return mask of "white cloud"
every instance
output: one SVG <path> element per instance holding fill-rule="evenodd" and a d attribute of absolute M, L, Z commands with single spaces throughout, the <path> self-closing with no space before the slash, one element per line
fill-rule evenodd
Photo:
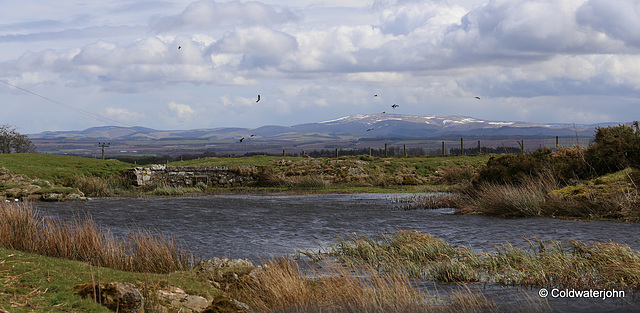
<path fill-rule="evenodd" d="M 180 121 L 189 121 L 194 115 L 196 113 L 194 109 L 191 108 L 191 106 L 184 104 L 173 102 L 169 102 L 166 106 L 173 116 L 178 117 L 176 118 Z"/>
<path fill-rule="evenodd" d="M 588 26 L 596 31 L 601 32 L 614 39 L 621 40 L 627 45 L 631 46 L 640 47 L 640 33 L 636 30 L 640 29 L 640 2 L 629 0 L 589 0 L 579 7 L 576 13 L 576 20 L 582 25 Z"/>
<path fill-rule="evenodd" d="M 266 2 L 232 0 L 226 2 L 209 0 L 187 1 L 86 3 L 83 7 L 63 0 L 55 4 L 28 2 L 35 7 L 26 14 L 22 3 L 14 2 L 0 11 L 0 39 L 4 49 L 0 53 L 1 79 L 65 102 L 82 101 L 84 110 L 151 127 L 203 127 L 222 122 L 230 126 L 276 124 L 289 121 L 315 121 L 350 114 L 388 110 L 390 103 L 399 102 L 403 114 L 486 114 L 478 118 L 495 120 L 507 117 L 543 119 L 538 110 L 557 112 L 551 116 L 565 116 L 584 102 L 581 120 L 605 118 L 619 120 L 640 112 L 634 99 L 640 98 L 640 9 L 638 0 L 389 0 L 301 1 L 277 0 Z M 5 101 L 41 105 L 42 99 L 31 99 L 19 91 L 5 86 L 0 91 Z M 263 100 L 256 106 L 254 94 L 262 94 Z M 58 118 L 61 127 L 70 127 L 65 118 Z M 482 108 L 471 98 L 482 95 Z M 24 123 L 44 126 L 24 118 Z M 613 112 L 610 103 L 621 103 Z M 545 106 L 536 102 L 554 103 Z"/>
<path fill-rule="evenodd" d="M 196 27 L 194 28 L 211 27 L 215 27 L 221 25 L 276 25 L 285 23 L 298 21 L 300 17 L 289 9 L 285 9 L 278 11 L 271 6 L 258 2 L 245 2 L 235 1 L 223 3 L 218 3 L 212 0 L 201 0 L 192 3 L 180 14 L 171 16 L 155 17 L 150 20 L 150 24 L 152 29 L 163 32 L 174 31 L 178 29 Z"/>
<path fill-rule="evenodd" d="M 106 107 L 104 111 L 104 116 L 105 116 L 113 120 L 120 121 L 128 124 L 131 123 L 135 123 L 142 120 L 147 116 L 143 113 L 137 112 L 132 112 L 125 108 Z"/>
<path fill-rule="evenodd" d="M 294 37 L 285 33 L 262 27 L 241 28 L 233 32 L 228 34 L 223 38 L 216 42 L 209 50 L 212 54 L 234 54 L 241 55 L 242 59 L 238 65 L 241 68 L 248 68 L 272 66 L 276 66 L 290 53 L 294 52 L 297 48 L 297 43 Z"/>

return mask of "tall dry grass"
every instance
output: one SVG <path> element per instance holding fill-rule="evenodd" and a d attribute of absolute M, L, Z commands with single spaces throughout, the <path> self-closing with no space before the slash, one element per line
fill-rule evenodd
<path fill-rule="evenodd" d="M 551 175 L 540 175 L 535 177 L 531 176 L 524 177 L 520 183 L 507 183 L 503 184 L 483 182 L 474 190 L 458 201 L 465 210 L 472 210 L 482 214 L 501 216 L 526 217 L 538 216 L 542 215 L 545 208 L 545 203 L 550 193 L 558 187 L 558 181 Z"/>
<path fill-rule="evenodd" d="M 482 294 L 474 294 L 466 288 L 442 299 L 425 293 L 417 287 L 404 275 L 380 273 L 371 267 L 365 267 L 355 271 L 335 263 L 326 263 L 322 270 L 303 271 L 295 261 L 287 258 L 280 258 L 264 264 L 264 269 L 253 274 L 236 296 L 251 307 L 254 312 L 325 312 L 329 313 L 358 312 L 386 313 L 399 312 L 499 312 L 497 305 Z"/>
<path fill-rule="evenodd" d="M 7 248 L 49 256 L 89 262 L 94 265 L 129 271 L 161 273 L 166 273 L 191 268 L 195 261 L 194 256 L 184 248 L 173 238 L 164 236 L 140 229 L 131 232 L 127 238 L 116 238 L 111 232 L 102 230 L 89 215 L 79 216 L 69 220 L 61 220 L 43 216 L 28 202 L 16 203 L 4 203 L 0 204 L 0 246 Z"/>

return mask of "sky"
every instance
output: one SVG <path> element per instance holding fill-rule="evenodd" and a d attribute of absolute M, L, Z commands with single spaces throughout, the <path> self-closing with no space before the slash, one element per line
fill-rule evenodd
<path fill-rule="evenodd" d="M 415 115 L 462 115 L 486 120 L 584 124 L 610 122 L 630 122 L 640 116 L 640 0 L 319 0 L 229 1 L 207 0 L 126 0 L 104 1 L 72 0 L 49 1 L 31 0 L 0 0 L 0 124 L 10 124 L 22 133 L 82 129 L 109 125 L 146 127 L 164 130 L 233 127 L 255 128 L 266 125 L 291 125 L 329 120 L 348 115 L 388 112 Z"/>

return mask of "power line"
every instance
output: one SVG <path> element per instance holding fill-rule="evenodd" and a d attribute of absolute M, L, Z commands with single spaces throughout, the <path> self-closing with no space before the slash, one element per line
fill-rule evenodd
<path fill-rule="evenodd" d="M 30 94 L 46 100 L 54 103 L 71 110 L 86 116 L 108 124 L 114 124 L 112 123 L 118 124 L 129 127 L 133 126 L 122 122 L 106 117 L 86 111 L 81 109 L 61 102 L 47 97 L 21 87 L 15 85 L 3 80 L 0 80 L 3 83 L 7 85 L 23 91 Z"/>

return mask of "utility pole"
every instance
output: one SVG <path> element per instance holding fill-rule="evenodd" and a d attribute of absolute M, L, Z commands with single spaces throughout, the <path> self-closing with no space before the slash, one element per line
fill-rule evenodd
<path fill-rule="evenodd" d="M 104 161 L 105 153 L 105 147 L 109 147 L 111 143 L 99 142 L 99 147 L 103 148 L 102 149 L 102 158 Z"/>

